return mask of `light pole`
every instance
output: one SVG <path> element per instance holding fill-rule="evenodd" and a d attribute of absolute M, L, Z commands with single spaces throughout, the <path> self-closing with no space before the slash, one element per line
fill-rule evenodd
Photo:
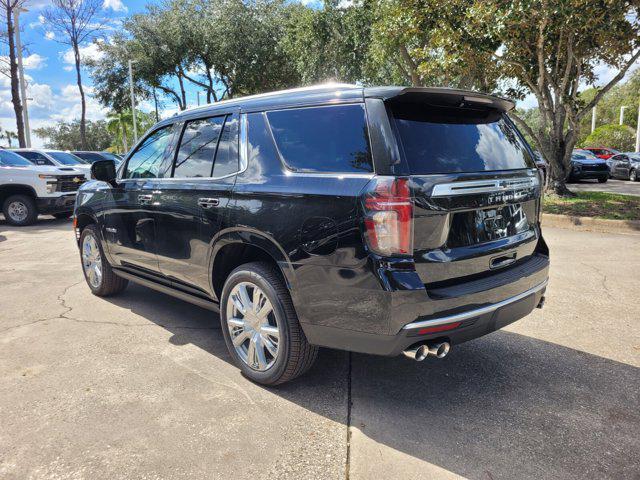
<path fill-rule="evenodd" d="M 136 105 L 135 104 L 134 88 L 133 79 L 132 60 L 128 60 L 128 66 L 130 89 L 131 105 L 132 109 L 133 123 L 134 139 L 134 143 L 137 143 L 138 136 L 137 133 Z"/>
<path fill-rule="evenodd" d="M 596 126 L 596 107 L 594 106 L 592 110 L 592 115 L 591 128 L 591 132 L 593 132 L 595 130 Z"/>
<path fill-rule="evenodd" d="M 624 110 L 628 107 L 626 106 L 621 106 L 620 109 L 619 125 L 623 125 L 624 123 Z"/>
<path fill-rule="evenodd" d="M 20 35 L 19 16 L 20 12 L 26 12 L 29 10 L 22 8 L 17 8 L 15 11 L 15 19 L 16 41 L 18 65 L 19 80 L 20 86 L 20 91 L 22 99 L 23 116 L 25 131 L 25 139 L 27 148 L 31 147 L 30 129 L 29 125 L 28 106 L 28 101 L 26 91 L 26 83 L 24 77 L 22 50 Z"/>
<path fill-rule="evenodd" d="M 639 103 L 638 112 L 638 118 L 636 134 L 636 139 L 635 150 L 636 152 L 640 152 L 640 105 Z"/>

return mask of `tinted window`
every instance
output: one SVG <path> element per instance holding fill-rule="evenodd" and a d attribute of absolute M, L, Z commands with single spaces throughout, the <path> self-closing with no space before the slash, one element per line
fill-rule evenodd
<path fill-rule="evenodd" d="M 165 152 L 171 138 L 172 132 L 171 125 L 157 130 L 148 136 L 129 159 L 127 163 L 124 178 L 157 178 L 159 175 L 159 170 L 163 161 Z"/>
<path fill-rule="evenodd" d="M 267 115 L 276 144 L 286 164 L 294 170 L 319 172 L 372 172 L 372 165 L 364 106 L 359 105 L 347 105 L 292 109 L 268 112 Z"/>
<path fill-rule="evenodd" d="M 503 114 L 493 110 L 478 110 L 411 105 L 394 108 L 393 114 L 406 160 L 412 174 L 426 174 L 504 170 L 536 167 L 524 143 L 513 126 L 504 118 Z"/>
<path fill-rule="evenodd" d="M 215 117 L 213 118 L 201 119 L 190 121 L 186 123 L 180 146 L 176 160 L 173 177 L 210 177 L 211 175 L 217 145 L 224 122 L 224 117 Z"/>
<path fill-rule="evenodd" d="M 238 163 L 239 159 L 238 154 L 238 121 L 236 117 L 229 116 L 226 121 L 220 139 L 215 160 L 213 172 L 213 177 L 217 178 L 236 173 L 239 169 Z"/>
<path fill-rule="evenodd" d="M 36 165 L 43 166 L 43 165 L 48 166 L 54 166 L 55 164 L 50 160 L 40 153 L 28 151 L 19 151 L 18 154 L 27 159 L 32 163 Z"/>
<path fill-rule="evenodd" d="M 93 163 L 97 161 L 104 160 L 106 159 L 106 158 L 97 153 L 91 152 L 74 152 L 74 154 L 82 159 L 88 161 L 86 162 Z"/>
<path fill-rule="evenodd" d="M 0 165 L 5 166 L 10 166 L 31 167 L 32 163 L 27 160 L 19 155 L 13 152 L 4 150 L 0 150 Z"/>
<path fill-rule="evenodd" d="M 64 152 L 48 152 L 51 157 L 52 157 L 60 163 L 64 165 L 86 165 L 86 162 L 72 154 Z"/>

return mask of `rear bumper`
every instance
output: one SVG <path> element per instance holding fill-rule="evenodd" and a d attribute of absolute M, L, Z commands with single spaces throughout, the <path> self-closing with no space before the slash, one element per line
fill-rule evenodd
<path fill-rule="evenodd" d="M 364 353 L 388 356 L 396 356 L 411 346 L 435 339 L 449 341 L 453 346 L 482 336 L 504 327 L 528 315 L 536 306 L 540 305 L 546 289 L 546 279 L 543 283 L 523 293 L 500 302 L 457 314 L 415 322 L 408 324 L 396 335 L 381 335 L 316 325 L 306 325 L 304 330 L 310 343 L 316 345 Z M 421 329 L 435 329 L 432 327 L 446 327 L 461 322 L 455 329 L 425 334 L 420 334 Z"/>
<path fill-rule="evenodd" d="M 36 200 L 37 207 L 40 214 L 51 214 L 67 212 L 72 212 L 75 204 L 76 194 L 63 195 L 56 197 L 41 197 Z"/>
<path fill-rule="evenodd" d="M 548 280 L 549 260 L 547 255 L 535 254 L 524 263 L 493 275 L 450 286 L 430 289 L 422 288 L 399 289 L 383 291 L 358 288 L 343 288 L 332 296 L 333 303 L 331 311 L 320 311 L 321 305 L 309 300 L 301 306 L 295 301 L 301 323 L 309 342 L 316 345 L 365 353 L 393 356 L 400 353 L 411 345 L 434 339 L 446 339 L 453 345 L 473 339 L 503 327 L 527 315 L 539 304 L 544 294 Z M 312 310 L 316 315 L 311 318 L 304 314 Z"/>

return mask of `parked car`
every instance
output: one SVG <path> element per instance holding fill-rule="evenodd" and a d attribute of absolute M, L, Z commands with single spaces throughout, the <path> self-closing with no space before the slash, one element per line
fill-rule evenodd
<path fill-rule="evenodd" d="M 90 176 L 90 164 L 76 156 L 67 152 L 57 150 L 41 149 L 33 149 L 22 148 L 11 150 L 23 157 L 35 165 L 42 166 L 48 166 L 71 167 L 81 171 L 88 179 Z"/>
<path fill-rule="evenodd" d="M 263 384 L 278 384 L 295 378 L 310 367 L 320 346 L 388 356 L 403 354 L 415 360 L 448 355 L 450 347 L 499 329 L 542 306 L 548 276 L 549 252 L 540 229 L 540 182 L 532 152 L 506 113 L 515 106 L 510 101 L 482 94 L 451 89 L 328 85 L 239 98 L 189 110 L 156 124 L 129 155 L 117 173 L 111 161 L 93 163 L 94 180 L 83 185 L 76 202 L 74 224 L 87 285 L 96 296 L 115 295 L 132 281 L 219 312 L 222 329 L 231 357 L 248 378 Z"/>
<path fill-rule="evenodd" d="M 7 223 L 22 227 L 36 222 L 38 214 L 50 214 L 58 218 L 66 218 L 71 216 L 78 188 L 86 179 L 82 172 L 69 167 L 43 166 L 36 166 L 21 156 L 11 151 L 5 150 L 0 150 L 0 204 Z"/>
<path fill-rule="evenodd" d="M 612 162 L 612 168 L 611 173 L 612 177 L 627 180 L 634 182 L 639 180 L 638 172 L 640 172 L 640 154 L 631 152 L 629 153 L 619 154 L 609 158 Z"/>
<path fill-rule="evenodd" d="M 606 183 L 610 175 L 610 170 L 606 162 L 606 161 L 577 150 L 573 150 L 571 157 L 571 170 L 568 181 L 572 182 L 576 182 L 587 179 L 596 179 L 600 183 Z"/>
<path fill-rule="evenodd" d="M 605 160 L 609 158 L 614 155 L 622 153 L 614 149 L 602 147 L 587 147 L 582 150 L 587 150 L 593 153 L 597 157 L 601 159 Z"/>
<path fill-rule="evenodd" d="M 73 151 L 72 153 L 90 164 L 102 160 L 112 160 L 118 165 L 122 161 L 120 157 L 114 154 L 107 152 L 83 151 Z"/>

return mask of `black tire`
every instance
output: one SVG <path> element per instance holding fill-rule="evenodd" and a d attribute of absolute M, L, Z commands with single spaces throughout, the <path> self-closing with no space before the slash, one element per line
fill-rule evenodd
<path fill-rule="evenodd" d="M 33 198 L 27 195 L 10 195 L 3 203 L 3 213 L 7 222 L 12 225 L 19 226 L 27 226 L 36 222 L 38 215 L 37 207 Z M 15 208 L 25 209 L 26 214 L 18 217 Z"/>
<path fill-rule="evenodd" d="M 609 180 L 608 179 L 607 177 L 603 178 L 598 178 L 598 182 L 601 183 L 605 183 Z"/>
<path fill-rule="evenodd" d="M 94 295 L 101 296 L 112 296 L 124 290 L 128 284 L 128 280 L 121 278 L 114 274 L 112 269 L 105 257 L 98 233 L 95 225 L 88 225 L 82 231 L 80 238 L 80 251 L 81 263 L 86 282 Z M 97 284 L 93 284 L 89 277 L 83 256 L 83 247 L 88 236 L 92 236 L 96 243 L 100 254 L 101 276 L 101 280 Z"/>
<path fill-rule="evenodd" d="M 221 296 L 220 311 L 221 326 L 227 347 L 235 363 L 248 378 L 257 383 L 268 385 L 278 385 L 289 381 L 303 374 L 313 365 L 318 353 L 318 347 L 309 344 L 298 320 L 289 292 L 284 283 L 279 272 L 270 264 L 263 262 L 253 262 L 242 265 L 231 272 L 224 285 Z M 278 342 L 278 353 L 272 365 L 266 371 L 259 371 L 251 367 L 241 358 L 233 344 L 227 321 L 227 306 L 230 301 L 230 293 L 236 285 L 244 282 L 255 284 L 260 288 L 271 303 L 273 311 L 277 318 L 280 335 Z"/>
<path fill-rule="evenodd" d="M 629 180 L 633 182 L 635 182 L 639 180 L 638 175 L 636 169 L 632 169 L 629 174 Z"/>
<path fill-rule="evenodd" d="M 61 212 L 63 213 L 58 213 L 52 215 L 57 219 L 68 219 L 72 214 L 72 212 Z"/>

